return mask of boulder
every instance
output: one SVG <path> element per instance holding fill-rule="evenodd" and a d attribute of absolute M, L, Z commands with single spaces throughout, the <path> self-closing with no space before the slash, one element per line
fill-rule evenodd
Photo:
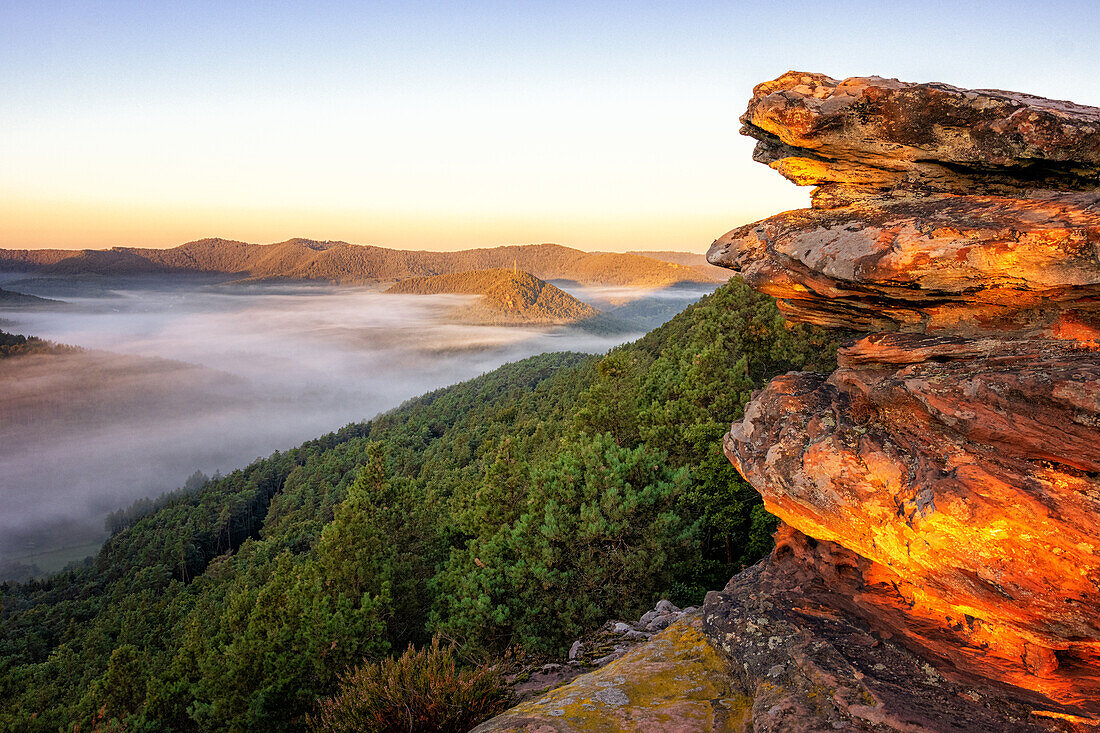
<path fill-rule="evenodd" d="M 649 641 L 633 648 L 628 654 L 537 699 L 523 703 L 475 728 L 473 733 L 489 733 L 493 731 L 527 731 L 542 733 L 570 733 L 584 731 L 614 731 L 646 733 L 653 731 L 748 731 L 749 699 L 739 692 L 725 662 L 700 631 L 701 620 L 697 617 L 683 619 Z"/>

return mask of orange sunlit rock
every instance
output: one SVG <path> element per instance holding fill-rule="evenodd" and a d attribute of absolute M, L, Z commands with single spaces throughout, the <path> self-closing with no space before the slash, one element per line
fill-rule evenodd
<path fill-rule="evenodd" d="M 1086 190 L 1095 188 L 1100 172 L 1100 126 L 1095 108 L 1013 92 L 961 89 L 944 84 L 915 84 L 877 77 L 857 77 L 839 81 L 820 74 L 789 72 L 775 80 L 758 85 L 743 117 L 741 132 L 758 140 L 753 159 L 774 167 L 797 184 L 820 186 L 814 202 L 832 206 L 837 199 L 861 198 L 889 191 L 980 193 L 1020 192 L 1032 189 Z"/>
<path fill-rule="evenodd" d="M 1050 193 L 1026 199 L 991 196 L 945 195 L 865 201 L 834 209 L 794 210 L 733 230 L 717 240 L 707 255 L 711 262 L 739 271 L 750 285 L 779 299 L 780 307 L 794 320 L 861 330 L 893 330 L 955 333 L 1028 332 L 1046 328 L 1068 310 L 1100 324 L 1100 193 Z"/>
<path fill-rule="evenodd" d="M 880 704 L 886 730 L 1092 730 L 1100 724 L 1100 304 L 1100 110 L 1018 94 L 870 78 L 844 80 L 793 72 L 756 88 L 741 130 L 759 140 L 754 156 L 797 183 L 816 185 L 812 208 L 788 212 L 733 230 L 712 246 L 709 261 L 737 270 L 754 287 L 775 297 L 790 320 L 874 332 L 842 347 L 834 374 L 794 373 L 775 379 L 751 401 L 725 438 L 726 455 L 784 523 L 759 579 L 782 600 L 813 611 L 813 618 L 856 624 L 844 643 L 875 645 L 877 640 L 896 640 L 954 684 L 973 685 L 973 690 L 930 693 L 939 711 L 931 717 L 898 696 Z M 751 653 L 738 620 L 746 603 L 728 591 L 707 603 L 708 624 L 734 655 Z M 866 690 L 868 675 L 890 685 L 926 685 L 899 666 L 858 670 Z M 997 709 L 1002 718 L 980 718 L 963 699 Z M 809 625 L 801 632 L 829 645 L 828 628 Z"/>
<path fill-rule="evenodd" d="M 793 374 L 773 381 L 729 433 L 726 453 L 747 479 L 764 494 L 767 508 L 801 533 L 836 543 L 868 561 L 861 570 L 867 582 L 896 592 L 861 596 L 855 605 L 872 618 L 890 617 L 889 627 L 952 667 L 1045 693 L 1056 701 L 1100 713 L 1100 520 L 1100 446 L 1095 427 L 1100 421 L 1100 367 L 1093 353 L 1054 341 L 1018 341 L 1002 354 L 939 362 L 947 350 L 975 353 L 954 343 L 940 350 L 907 337 L 928 360 L 893 367 L 886 361 L 842 367 L 832 375 Z M 866 339 L 847 350 L 866 357 Z"/>

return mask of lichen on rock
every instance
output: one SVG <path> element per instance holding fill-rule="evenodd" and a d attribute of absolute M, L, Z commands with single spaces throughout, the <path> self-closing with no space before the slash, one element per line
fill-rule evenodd
<path fill-rule="evenodd" d="M 542 696 L 519 705 L 476 728 L 474 733 L 489 733 L 493 731 L 525 731 L 545 733 L 573 733 L 579 731 L 635 732 L 652 731 L 747 731 L 750 700 L 738 690 L 723 660 L 700 631 L 701 621 L 696 613 L 680 619 L 648 641 L 637 646 L 618 659 Z"/>

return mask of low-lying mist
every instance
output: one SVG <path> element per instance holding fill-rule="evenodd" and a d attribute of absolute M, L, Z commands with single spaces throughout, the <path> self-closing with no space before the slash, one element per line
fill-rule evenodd
<path fill-rule="evenodd" d="M 104 515 L 141 497 L 155 496 L 180 486 L 194 471 L 226 473 L 253 460 L 386 410 L 413 396 L 484 373 L 504 363 L 547 351 L 575 350 L 597 353 L 634 338 L 700 296 L 703 291 L 598 293 L 574 287 L 569 290 L 605 309 L 613 299 L 621 322 L 637 324 L 636 330 L 603 335 L 578 328 L 495 327 L 452 322 L 453 307 L 469 302 L 468 296 L 392 295 L 370 289 L 311 286 L 257 286 L 246 288 L 175 280 L 131 282 L 107 291 L 102 285 L 68 281 L 26 281 L 5 286 L 45 297 L 64 298 L 66 304 L 49 308 L 1 311 L 5 330 L 83 347 L 85 351 L 63 354 L 35 354 L 0 361 L 0 561 L 37 562 L 44 570 L 85 553 L 104 537 Z"/>

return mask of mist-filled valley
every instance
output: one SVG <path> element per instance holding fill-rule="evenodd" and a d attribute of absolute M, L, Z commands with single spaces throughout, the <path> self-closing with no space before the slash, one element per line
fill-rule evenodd
<path fill-rule="evenodd" d="M 101 278 L 28 278 L 10 274 L 0 288 L 64 302 L 0 307 L 0 329 L 81 348 L 0 360 L 0 565 L 24 564 L 50 571 L 97 551 L 107 514 L 143 497 L 154 497 L 181 486 L 196 470 L 208 475 L 228 472 L 256 458 L 372 416 L 418 394 L 481 374 L 507 362 L 549 351 L 599 352 L 639 336 L 714 288 L 703 286 L 652 291 L 558 284 L 569 293 L 609 314 L 606 323 L 560 327 L 474 325 L 455 320 L 456 309 L 474 299 L 471 295 L 385 295 L 380 288 L 313 285 L 236 285 L 199 277 L 107 279 Z"/>
<path fill-rule="evenodd" d="M 201 479 L 190 464 L 166 486 L 187 489 L 109 516 L 114 532 L 92 561 L 46 577 L 1 585 L 5 622 L 0 633 L 0 730 L 297 731 L 406 730 L 405 702 L 396 702 L 397 725 L 354 722 L 340 707 L 362 690 L 348 670 L 404 669 L 394 690 L 426 689 L 432 718 L 413 730 L 463 730 L 512 700 L 505 676 L 532 674 L 613 619 L 636 619 L 662 599 L 684 609 L 771 550 L 775 523 L 720 449 L 729 424 L 715 416 L 737 414 L 766 379 L 794 370 L 832 371 L 841 334 L 785 322 L 774 301 L 734 278 L 647 333 L 599 355 L 557 351 L 513 361 L 470 379 L 420 395 L 381 415 L 324 434 L 307 424 L 401 400 L 398 390 L 419 390 L 538 348 L 602 349 L 631 335 L 615 328 L 632 313 L 676 307 L 670 290 L 626 303 L 621 289 L 587 293 L 603 312 L 566 329 L 470 329 L 454 320 L 466 301 L 389 299 L 384 293 L 341 290 L 229 290 L 122 293 L 146 305 L 79 303 L 99 313 L 53 315 L 54 304 L 21 316 L 57 341 L 70 334 L 116 350 L 75 352 L 149 364 L 193 392 L 163 400 L 161 412 L 190 411 L 167 438 L 153 416 L 132 421 L 152 433 L 146 450 L 177 442 L 176 455 L 194 460 L 200 451 L 239 450 L 248 435 L 315 434 L 257 460 L 242 459 L 220 478 Z M 48 341 L 2 336 L 0 354 L 8 365 L 75 356 L 73 350 Z M 454 699 L 438 685 L 461 665 L 460 675 L 489 674 L 463 702 L 437 708 L 434 699 Z M 140 380 L 124 381 L 101 401 L 141 402 Z M 38 503 L 65 517 L 63 503 L 39 489 Z M 191 369 L 230 387 L 210 393 Z M 81 388 L 96 394 L 110 378 L 88 377 Z M 97 463 L 109 479 L 133 468 Z M 603 643 L 591 644 L 592 664 L 607 656 Z M 164 358 L 189 350 L 196 366 Z M 463 713 L 461 722 L 439 723 L 447 711 Z M 92 514 L 83 495 L 66 500 Z M 333 725 L 309 722 L 332 714 Z M 104 456 L 117 448 L 104 439 Z"/>

